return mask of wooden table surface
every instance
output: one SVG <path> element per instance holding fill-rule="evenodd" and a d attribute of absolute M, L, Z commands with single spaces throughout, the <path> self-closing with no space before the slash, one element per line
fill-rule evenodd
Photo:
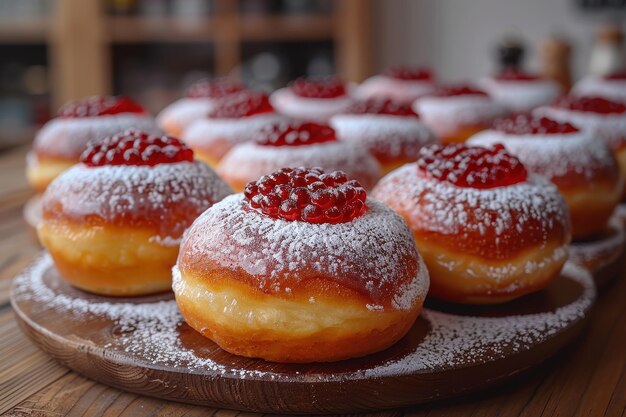
<path fill-rule="evenodd" d="M 0 416 L 199 416 L 246 416 L 251 414 L 191 406 L 126 393 L 87 379 L 59 365 L 36 348 L 22 334 L 16 324 L 9 301 L 10 282 L 41 250 L 22 218 L 22 205 L 32 195 L 23 176 L 25 147 L 0 153 Z M 479 416 L 492 417 L 525 416 L 529 417 L 550 416 L 626 416 L 626 276 L 622 276 L 602 290 L 586 332 L 577 342 L 560 353 L 557 357 L 501 386 L 478 395 L 401 410 L 373 414 L 381 416 Z"/>

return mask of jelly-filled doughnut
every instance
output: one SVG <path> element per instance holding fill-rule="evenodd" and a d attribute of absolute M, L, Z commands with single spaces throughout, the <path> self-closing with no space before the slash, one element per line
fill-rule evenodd
<path fill-rule="evenodd" d="M 570 123 L 593 134 L 597 139 L 605 142 L 614 152 L 620 167 L 623 177 L 626 177 L 626 104 L 612 101 L 599 97 L 589 97 L 563 96 L 549 106 L 544 106 L 535 110 L 534 114 L 547 117 L 556 120 Z M 626 187 L 622 195 L 626 198 Z"/>
<path fill-rule="evenodd" d="M 356 88 L 354 92 L 355 97 L 362 100 L 373 99 L 390 99 L 405 104 L 410 105 L 418 98 L 434 91 L 436 87 L 434 74 L 430 70 L 419 68 L 394 67 L 386 69 L 383 73 L 371 77 L 367 79 Z"/>
<path fill-rule="evenodd" d="M 193 152 L 176 138 L 149 135 L 138 131 L 128 131 L 88 146 L 81 158 L 82 163 L 76 165 L 54 180 L 43 195 L 43 219 L 38 231 L 41 242 L 50 253 L 61 276 L 75 286 L 90 292 L 106 295 L 129 296 L 165 291 L 171 287 L 171 269 L 176 260 L 181 236 L 199 214 L 231 192 L 228 186 L 205 164 L 193 161 Z"/>
<path fill-rule="evenodd" d="M 165 107 L 158 115 L 156 119 L 159 126 L 168 134 L 174 136 L 181 136 L 186 128 L 192 123 L 197 120 L 206 117 L 213 108 L 218 100 L 242 91 L 246 88 L 242 83 L 224 78 L 219 78 L 210 80 L 206 79 L 200 80 L 193 84 L 188 88 L 185 96 Z"/>
<path fill-rule="evenodd" d="M 353 146 L 364 147 L 378 160 L 385 174 L 406 163 L 415 161 L 419 154 L 419 150 L 422 146 L 436 142 L 437 138 L 433 132 L 408 105 L 388 100 L 371 99 L 366 101 L 355 103 L 342 113 L 331 117 L 331 124 L 336 130 L 340 140 L 350 142 Z"/>
<path fill-rule="evenodd" d="M 341 112 L 351 104 L 352 99 L 348 93 L 347 86 L 340 80 L 331 76 L 330 78 L 300 78 L 294 81 L 287 87 L 276 90 L 271 96 L 272 103 L 278 112 L 297 119 L 310 120 L 325 122 L 332 116 Z"/>
<path fill-rule="evenodd" d="M 351 178 L 358 180 L 366 189 L 370 189 L 380 177 L 380 168 L 375 158 L 370 155 L 365 147 L 337 140 L 335 132 L 330 126 L 313 122 L 285 121 L 268 125 L 259 131 L 254 141 L 237 145 L 222 159 L 217 169 L 218 174 L 237 191 L 242 191 L 248 183 L 284 167 L 319 167 L 327 171 L 342 170 Z"/>
<path fill-rule="evenodd" d="M 367 197 L 365 189 L 355 180 L 348 180 L 343 172 L 324 173 L 317 169 L 298 169 L 284 168 L 249 184 L 244 193 L 231 196 L 210 208 L 196 220 L 184 237 L 174 275 L 174 290 L 179 308 L 189 325 L 231 353 L 273 361 L 298 363 L 335 361 L 369 354 L 389 347 L 406 334 L 419 314 L 428 288 L 428 272 L 415 247 L 411 233 L 403 219 L 385 205 Z"/>
<path fill-rule="evenodd" d="M 626 72 L 617 72 L 601 76 L 591 75 L 586 77 L 576 83 L 572 89 L 572 94 L 579 96 L 601 97 L 613 101 L 621 102 L 626 104 Z"/>
<path fill-rule="evenodd" d="M 389 174 L 380 181 L 373 191 L 374 197 L 384 202 L 404 217 L 412 231 L 419 251 L 423 256 L 431 277 L 431 289 L 429 295 L 451 302 L 484 304 L 504 302 L 543 288 L 557 275 L 568 256 L 567 246 L 571 237 L 567 206 L 557 188 L 545 178 L 528 173 L 523 164 L 500 145 L 490 148 L 472 147 L 462 144 L 432 145 L 423 148 L 417 163 L 408 164 Z"/>
<path fill-rule="evenodd" d="M 478 133 L 468 141 L 471 145 L 490 146 L 499 143 L 519 159 L 531 172 L 545 176 L 556 185 L 568 204 L 574 239 L 584 239 L 603 232 L 606 225 L 620 199 L 623 187 L 618 164 L 613 154 L 606 144 L 594 137 L 592 133 L 583 131 L 566 122 L 559 122 L 543 117 L 535 117 L 528 115 L 516 115 L 496 121 L 492 129 Z"/>
<path fill-rule="evenodd" d="M 494 100 L 503 104 L 510 110 L 516 112 L 528 112 L 539 106 L 548 104 L 555 100 L 561 93 L 561 89 L 558 83 L 552 80 L 517 70 L 507 69 L 491 77 L 487 77 L 481 81 L 481 86 Z"/>
<path fill-rule="evenodd" d="M 432 93 L 418 99 L 414 102 L 413 107 L 423 120 L 438 136 L 442 143 L 458 143 L 463 142 L 479 131 L 489 128 L 496 119 L 503 116 L 507 113 L 507 108 L 502 104 L 493 100 L 486 92 L 468 85 L 457 85 L 455 86 L 440 87 Z"/>
<path fill-rule="evenodd" d="M 243 91 L 217 101 L 206 117 L 196 120 L 186 129 L 182 137 L 188 146 L 193 149 L 197 158 L 215 168 L 223 156 L 236 145 L 252 140 L 256 132 L 265 125 L 286 119 L 287 117 L 277 114 L 269 101 L 267 94 L 253 91 Z"/>
<path fill-rule="evenodd" d="M 144 108 L 129 98 L 106 96 L 102 97 L 92 97 L 69 102 L 59 109 L 57 116 L 43 126 L 36 135 L 32 150 L 27 157 L 27 177 L 32 187 L 39 192 L 43 191 L 54 178 L 73 165 L 77 163 L 88 142 L 105 138 L 130 128 L 136 128 L 155 133 L 159 131 L 153 118 L 146 112 Z"/>

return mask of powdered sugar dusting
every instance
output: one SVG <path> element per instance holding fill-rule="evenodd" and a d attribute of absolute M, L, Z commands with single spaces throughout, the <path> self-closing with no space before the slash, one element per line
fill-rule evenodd
<path fill-rule="evenodd" d="M 354 96 L 360 99 L 380 98 L 384 99 L 387 98 L 404 103 L 410 104 L 416 99 L 434 91 L 435 87 L 435 83 L 431 80 L 405 80 L 393 78 L 385 75 L 376 75 L 367 79 L 356 88 L 355 87 Z"/>
<path fill-rule="evenodd" d="M 533 114 L 540 116 L 544 116 L 562 122 L 568 122 L 583 130 L 587 131 L 593 135 L 603 140 L 610 148 L 615 150 L 626 144 L 626 114 L 605 114 L 590 112 L 586 112 L 549 106 L 544 106 L 536 109 Z"/>
<path fill-rule="evenodd" d="M 89 217 L 96 216 L 109 222 L 121 221 L 142 222 L 150 222 L 159 232 L 161 238 L 178 238 L 194 218 L 207 208 L 232 192 L 229 188 L 208 166 L 200 162 L 161 163 L 155 166 L 114 166 L 88 167 L 82 164 L 76 165 L 59 176 L 46 190 L 42 203 L 46 216 L 55 216 L 60 214 L 58 210 L 62 206 L 62 215 L 71 217 L 77 220 L 83 220 Z"/>
<path fill-rule="evenodd" d="M 554 185 L 541 176 L 531 175 L 527 181 L 509 186 L 489 189 L 480 189 L 457 187 L 444 181 L 439 181 L 428 177 L 414 164 L 408 164 L 392 172 L 381 180 L 373 191 L 373 197 L 383 199 L 392 196 L 400 211 L 408 214 L 410 222 L 417 224 L 434 232 L 450 235 L 477 232 L 481 235 L 503 236 L 510 229 L 522 231 L 536 221 L 545 233 L 555 227 L 555 223 L 567 230 L 569 221 L 565 202 Z"/>
<path fill-rule="evenodd" d="M 481 85 L 489 94 L 494 100 L 504 104 L 511 110 L 517 112 L 527 112 L 539 106 L 548 104 L 557 98 L 561 92 L 560 86 L 554 81 L 545 79 L 527 80 L 501 80 L 489 77 L 482 80 Z"/>
<path fill-rule="evenodd" d="M 485 124 L 490 124 L 493 120 L 506 114 L 507 110 L 505 106 L 492 100 L 490 97 L 482 95 L 460 95 L 462 96 L 442 97 L 428 96 L 417 99 L 413 105 L 414 110 L 419 114 L 423 121 L 440 135 L 444 135 L 453 134 L 457 129 L 467 126 Z"/>
<path fill-rule="evenodd" d="M 407 161 L 415 161 L 419 154 L 419 150 L 422 146 L 436 142 L 436 135 L 421 120 L 414 117 L 408 117 L 388 115 L 366 114 L 361 115 L 341 114 L 334 116 L 331 120 L 331 124 L 336 131 L 340 140 L 349 142 L 354 146 L 363 146 L 371 152 L 381 160 L 402 158 Z"/>
<path fill-rule="evenodd" d="M 264 291 L 286 295 L 288 287 L 296 285 L 300 280 L 309 276 L 324 276 L 348 287 L 363 292 L 375 302 L 380 303 L 392 297 L 396 309 L 412 309 L 419 298 L 424 297 L 428 288 L 428 274 L 416 251 L 412 235 L 403 219 L 380 202 L 370 199 L 366 201 L 369 211 L 349 222 L 336 224 L 313 224 L 305 222 L 274 219 L 242 207 L 243 195 L 237 194 L 226 198 L 201 215 L 190 228 L 184 237 L 178 262 L 179 268 L 184 271 L 188 268 L 207 269 L 215 265 L 235 271 L 242 270 L 253 278 L 255 286 Z"/>
<path fill-rule="evenodd" d="M 587 180 L 594 180 L 600 170 L 602 174 L 615 168 L 615 161 L 611 150 L 601 142 L 595 141 L 589 132 L 579 132 L 568 134 L 546 134 L 514 135 L 492 130 L 488 130 L 479 133 L 470 138 L 468 144 L 482 146 L 492 146 L 498 143 L 504 145 L 507 150 L 519 158 L 530 171 L 543 175 L 551 179 L 564 176 L 572 172 L 583 175 Z"/>
<path fill-rule="evenodd" d="M 590 75 L 577 82 L 572 89 L 572 94 L 579 96 L 598 96 L 610 100 L 626 103 L 626 80 L 616 79 L 608 79 L 601 77 Z"/>
<path fill-rule="evenodd" d="M 193 149 L 211 149 L 213 145 L 216 141 L 224 141 L 230 144 L 231 147 L 237 144 L 252 140 L 255 134 L 263 127 L 270 124 L 286 120 L 285 116 L 280 115 L 276 113 L 264 113 L 240 118 L 203 118 L 195 121 L 183 132 L 182 139 Z"/>
<path fill-rule="evenodd" d="M 511 352 L 517 353 L 532 349 L 534 345 L 547 341 L 582 320 L 587 314 L 595 298 L 595 289 L 589 272 L 570 263 L 565 264 L 562 274 L 582 287 L 582 294 L 575 300 L 554 310 L 531 314 L 497 317 L 482 317 L 462 316 L 425 309 L 420 320 L 428 326 L 424 339 L 407 353 L 396 354 L 386 359 L 378 360 L 366 368 L 355 368 L 350 360 L 345 362 L 345 371 L 337 371 L 337 365 L 332 365 L 333 372 L 319 364 L 283 368 L 260 361 L 246 361 L 246 369 L 233 366 L 234 361 L 226 359 L 220 363 L 206 355 L 185 346 L 180 337 L 181 316 L 174 300 L 139 304 L 116 301 L 102 297 L 93 300 L 65 294 L 44 282 L 43 273 L 53 266 L 51 258 L 46 254 L 15 280 L 13 296 L 16 303 L 26 300 L 36 301 L 40 307 L 61 311 L 69 320 L 88 321 L 92 316 L 103 317 L 113 321 L 113 327 L 119 336 L 102 348 L 114 358 L 116 353 L 128 355 L 147 366 L 175 367 L 184 372 L 211 372 L 218 376 L 241 379 L 268 378 L 275 381 L 288 381 L 314 382 L 356 380 L 366 378 L 406 375 L 431 371 L 442 371 L 461 367 L 478 366 L 501 359 Z"/>
<path fill-rule="evenodd" d="M 364 187 L 369 188 L 373 186 L 380 176 L 380 167 L 377 161 L 364 148 L 338 141 L 317 144 L 296 146 L 265 146 L 250 142 L 239 145 L 232 149 L 220 162 L 217 172 L 223 177 L 229 179 L 237 179 L 245 183 L 258 180 L 262 176 L 268 174 L 285 167 L 319 167 L 328 172 L 336 170 L 344 170 L 349 178 L 358 180 Z"/>
<path fill-rule="evenodd" d="M 270 97 L 271 102 L 275 109 L 281 113 L 290 117 L 306 120 L 311 120 L 326 121 L 332 116 L 345 110 L 352 102 L 352 98 L 346 95 L 334 98 L 313 98 L 301 97 L 294 94 L 289 87 L 276 90 Z"/>
<path fill-rule="evenodd" d="M 79 118 L 56 118 L 48 122 L 37 134 L 34 144 L 35 155 L 41 153 L 62 158 L 78 160 L 89 141 L 101 139 L 120 133 L 128 129 L 134 129 L 156 134 L 161 133 L 152 117 L 148 115 L 125 114 L 121 114 Z"/>
<path fill-rule="evenodd" d="M 165 107 L 158 115 L 156 119 L 157 124 L 164 130 L 171 124 L 179 125 L 182 131 L 193 122 L 200 119 L 205 118 L 214 107 L 215 103 L 215 99 L 205 98 L 189 98 L 185 97 L 178 100 Z"/>

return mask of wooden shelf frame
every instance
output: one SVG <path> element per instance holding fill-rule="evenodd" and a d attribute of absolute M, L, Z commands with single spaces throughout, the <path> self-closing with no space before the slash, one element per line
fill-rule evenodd
<path fill-rule="evenodd" d="M 49 18 L 30 18 L 16 19 L 0 18 L 0 44 L 45 44 L 49 41 L 50 26 Z"/>
<path fill-rule="evenodd" d="M 111 16 L 106 12 L 104 0 L 55 0 L 49 19 L 29 19 L 11 22 L 0 21 L 0 44 L 48 43 L 49 62 L 54 86 L 52 104 L 54 108 L 68 100 L 86 96 L 112 93 L 112 46 L 118 44 L 163 43 L 211 43 L 214 47 L 215 74 L 219 76 L 229 75 L 241 64 L 243 44 L 253 42 L 312 42 L 326 40 L 333 41 L 337 73 L 348 81 L 360 81 L 370 74 L 372 68 L 369 37 L 371 0 L 336 0 L 331 15 L 321 14 L 248 15 L 239 13 L 239 0 L 215 0 L 215 8 L 212 15 L 186 18 L 180 17 L 149 18 L 137 16 Z"/>

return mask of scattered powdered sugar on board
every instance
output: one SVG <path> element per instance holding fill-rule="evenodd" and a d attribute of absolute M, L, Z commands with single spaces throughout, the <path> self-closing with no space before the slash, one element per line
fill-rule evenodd
<path fill-rule="evenodd" d="M 153 166 L 112 166 L 88 167 L 83 164 L 78 164 L 63 173 L 47 188 L 42 201 L 44 211 L 53 216 L 57 215 L 58 208 L 62 207 L 62 215 L 80 219 L 96 216 L 110 222 L 120 221 L 152 221 L 159 229 L 161 238 L 178 237 L 201 212 L 231 193 L 230 189 L 218 176 L 214 171 L 203 163 L 197 161 L 160 164 Z M 179 213 L 175 216 L 165 214 Z"/>
<path fill-rule="evenodd" d="M 364 292 L 377 303 L 391 298 L 396 309 L 408 310 L 413 308 L 418 299 L 423 299 L 429 286 L 428 273 L 416 250 L 411 232 L 402 218 L 392 210 L 378 201 L 367 198 L 368 211 L 348 223 L 330 224 L 313 224 L 302 221 L 289 221 L 274 219 L 252 210 L 246 210 L 242 203 L 244 198 L 241 193 L 226 198 L 203 213 L 188 230 L 183 239 L 178 264 L 181 271 L 210 269 L 216 265 L 234 271 L 243 271 L 254 280 L 254 285 L 264 291 L 284 295 L 288 288 L 298 284 L 304 276 L 319 276 L 326 277 L 346 286 Z"/>
<path fill-rule="evenodd" d="M 192 373 L 209 372 L 222 377 L 242 379 L 269 378 L 275 381 L 321 382 L 355 380 L 367 378 L 391 377 L 429 372 L 437 372 L 462 367 L 478 366 L 504 358 L 508 352 L 520 353 L 548 340 L 582 320 L 587 314 L 595 298 L 595 289 L 589 272 L 571 263 L 565 265 L 562 275 L 582 286 L 582 294 L 574 301 L 548 312 L 500 317 L 483 317 L 461 316 L 425 309 L 422 316 L 430 328 L 422 341 L 409 352 L 363 369 L 353 369 L 348 366 L 345 372 L 325 373 L 323 364 L 303 365 L 284 371 L 269 370 L 267 362 L 248 360 L 246 369 L 234 367 L 229 359 L 219 363 L 207 357 L 199 357 L 195 351 L 184 346 L 179 338 L 179 329 L 182 319 L 174 300 L 139 304 L 116 301 L 94 301 L 69 295 L 51 287 L 43 279 L 44 273 L 53 266 L 50 256 L 44 255 L 15 280 L 13 298 L 17 305 L 26 300 L 37 303 L 39 308 L 58 310 L 69 320 L 89 321 L 91 315 L 111 320 L 119 336 L 106 346 L 101 346 L 111 359 L 115 353 L 125 354 L 147 367 L 169 367 Z"/>
<path fill-rule="evenodd" d="M 319 167 L 328 172 L 336 170 L 344 170 L 349 178 L 358 180 L 365 188 L 371 188 L 380 177 L 380 167 L 377 161 L 363 148 L 339 141 L 316 144 L 295 146 L 265 146 L 250 142 L 241 144 L 236 146 L 224 156 L 217 169 L 219 174 L 224 178 L 237 180 L 243 183 L 257 180 L 263 176 L 285 167 Z"/>
<path fill-rule="evenodd" d="M 492 146 L 498 143 L 504 145 L 507 150 L 519 158 L 529 170 L 549 178 L 562 177 L 571 172 L 582 174 L 587 180 L 593 180 L 599 174 L 604 175 L 607 170 L 615 169 L 615 162 L 612 151 L 601 142 L 594 140 L 589 132 L 580 132 L 568 134 L 524 135 L 517 135 L 491 130 L 486 130 L 475 135 L 469 139 L 468 144 L 483 146 Z"/>
<path fill-rule="evenodd" d="M 367 114 L 354 115 L 350 114 L 340 114 L 332 117 L 331 124 L 336 131 L 340 140 L 348 142 L 353 146 L 364 147 L 381 159 L 387 159 L 400 158 L 413 161 L 417 159 L 422 146 L 436 142 L 436 135 L 419 118 L 402 116 L 389 115 Z"/>
<path fill-rule="evenodd" d="M 144 131 L 148 133 L 161 134 L 153 117 L 149 115 L 125 114 L 107 115 L 94 117 L 76 118 L 55 118 L 45 124 L 37 134 L 33 146 L 35 155 L 41 153 L 77 161 L 89 141 L 103 139 L 129 129 L 135 129 Z"/>
<path fill-rule="evenodd" d="M 414 351 L 399 360 L 393 360 L 383 365 L 364 371 L 366 377 L 394 376 L 429 369 L 442 369 L 474 366 L 504 358 L 507 350 L 519 353 L 548 340 L 577 322 L 585 318 L 595 299 L 596 292 L 591 275 L 588 271 L 572 263 L 565 263 L 562 274 L 584 287 L 582 295 L 576 301 L 550 312 L 500 317 L 476 317 L 455 315 L 427 309 L 422 314 L 423 318 L 430 323 L 431 327 L 425 338 Z"/>

